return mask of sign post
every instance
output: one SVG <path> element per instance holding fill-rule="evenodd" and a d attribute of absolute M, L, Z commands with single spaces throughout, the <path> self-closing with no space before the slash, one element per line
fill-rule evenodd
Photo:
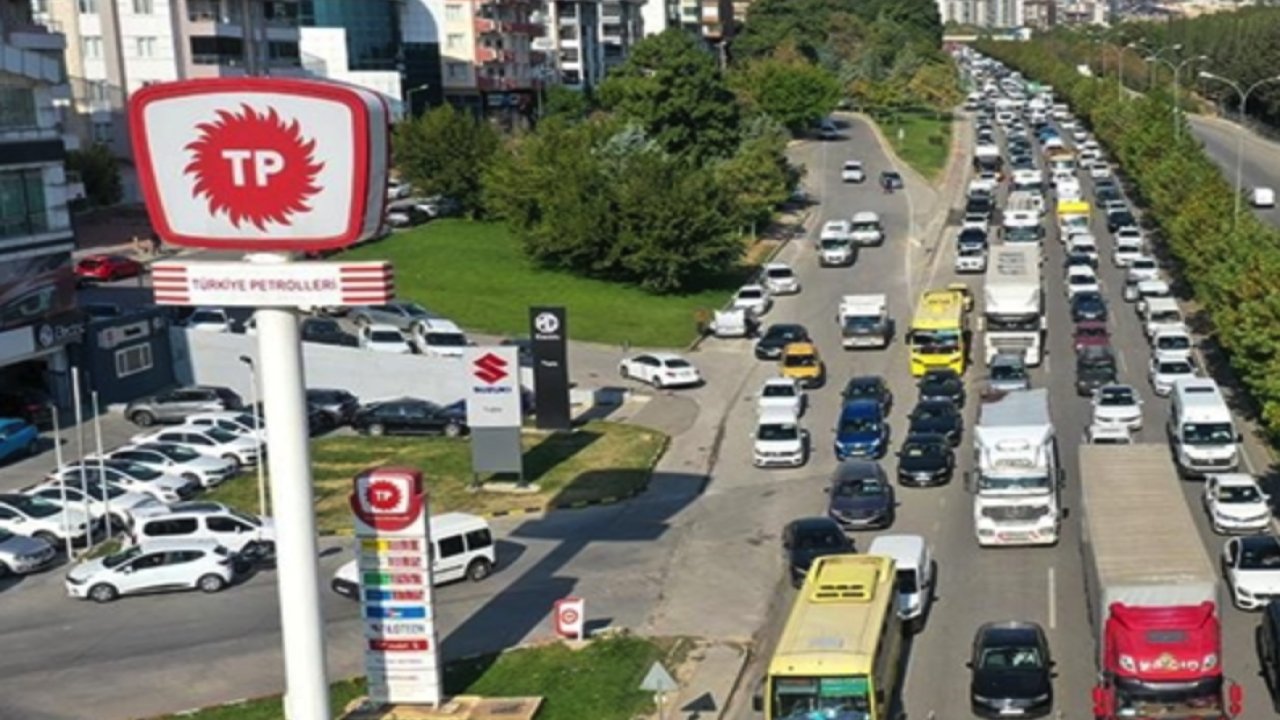
<path fill-rule="evenodd" d="M 129 97 L 130 131 L 141 188 L 155 233 L 171 245 L 252 253 L 246 263 L 162 264 L 155 277 L 157 304 L 205 303 L 215 291 L 220 305 L 258 306 L 258 357 L 265 417 L 271 429 L 266 447 L 277 536 L 277 577 L 286 683 L 285 713 L 288 720 L 330 720 L 318 562 L 298 310 L 321 291 L 343 295 L 341 282 L 335 292 L 328 264 L 292 263 L 288 253 L 338 249 L 372 236 L 382 223 L 388 152 L 388 108 L 374 91 L 312 80 L 247 77 L 190 80 L 146 86 Z"/>
<path fill-rule="evenodd" d="M 521 443 L 521 388 L 519 380 L 518 349 L 513 347 L 481 347 L 468 348 L 462 365 L 468 390 L 466 408 L 472 454 L 472 469 L 475 476 L 490 473 L 513 473 L 523 477 L 523 449 Z"/>
<path fill-rule="evenodd" d="M 534 306 L 530 308 L 530 333 L 534 376 L 535 408 L 537 427 L 541 429 L 562 430 L 571 429 L 571 412 L 567 350 L 567 322 L 565 307 Z"/>
<path fill-rule="evenodd" d="M 555 601 L 553 609 L 555 632 L 563 638 L 573 640 L 583 640 L 585 635 L 585 599 L 571 596 Z"/>
<path fill-rule="evenodd" d="M 406 468 L 378 468 L 356 475 L 350 501 L 355 518 L 357 569 L 360 579 L 365 662 L 369 699 L 380 704 L 424 704 L 438 707 L 441 700 L 441 681 L 434 607 L 429 521 L 430 503 L 420 471 Z"/>

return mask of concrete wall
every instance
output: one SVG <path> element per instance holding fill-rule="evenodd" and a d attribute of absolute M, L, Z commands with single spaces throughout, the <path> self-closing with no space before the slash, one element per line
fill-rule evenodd
<path fill-rule="evenodd" d="M 346 389 L 365 402 L 408 395 L 448 405 L 464 398 L 467 389 L 463 361 L 371 352 L 359 349 L 304 343 L 304 369 L 307 387 Z M 248 370 L 238 359 L 243 354 L 257 359 L 257 338 L 253 336 L 202 332 L 172 327 L 170 340 L 174 355 L 174 370 L 178 384 L 204 384 L 231 387 L 249 401 L 252 395 Z M 519 371 L 523 387 L 532 387 L 532 370 L 523 366 Z"/>

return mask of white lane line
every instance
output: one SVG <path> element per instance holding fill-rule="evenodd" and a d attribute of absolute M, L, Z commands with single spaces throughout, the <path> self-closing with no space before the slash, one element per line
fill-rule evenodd
<path fill-rule="evenodd" d="M 1121 373 L 1121 377 L 1125 377 L 1128 373 L 1127 366 L 1125 359 L 1125 353 L 1122 351 L 1116 353 L 1117 362 Z"/>
<path fill-rule="evenodd" d="M 1050 629 L 1055 629 L 1057 621 L 1056 584 L 1055 566 L 1050 566 L 1047 571 L 1048 599 L 1048 622 Z"/>

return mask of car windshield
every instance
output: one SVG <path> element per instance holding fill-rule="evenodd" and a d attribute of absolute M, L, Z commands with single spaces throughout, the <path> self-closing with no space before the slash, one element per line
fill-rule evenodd
<path fill-rule="evenodd" d="M 885 495 L 887 491 L 886 486 L 876 480 L 864 479 L 840 483 L 836 487 L 834 494 L 839 497 L 876 497 Z"/>
<path fill-rule="evenodd" d="M 1076 336 L 1079 338 L 1105 338 L 1108 334 L 1106 328 L 1098 326 L 1100 327 L 1077 327 L 1076 332 Z"/>
<path fill-rule="evenodd" d="M 982 669 L 1011 669 L 1034 670 L 1043 668 L 1043 661 L 1039 648 L 1032 646 L 1009 646 L 983 647 L 978 665 Z"/>
<path fill-rule="evenodd" d="M 403 312 L 407 316 L 415 318 L 425 318 L 429 317 L 428 312 L 421 306 L 415 303 L 403 303 L 398 306 Z"/>
<path fill-rule="evenodd" d="M 904 458 L 920 459 L 929 458 L 937 458 L 943 455 L 944 451 L 943 447 L 935 443 L 906 443 L 901 451 Z"/>
<path fill-rule="evenodd" d="M 772 679 L 771 717 L 775 720 L 867 720 L 871 717 L 870 684 L 865 676 L 846 677 L 777 677 Z"/>
<path fill-rule="evenodd" d="M 874 418 L 868 417 L 852 417 L 850 418 L 842 418 L 840 422 L 840 434 L 845 435 L 851 434 L 872 433 L 879 432 L 880 422 Z"/>
<path fill-rule="evenodd" d="M 1098 399 L 1098 405 L 1105 407 L 1129 407 L 1136 404 L 1136 398 L 1131 388 L 1105 388 L 1100 393 Z"/>
<path fill-rule="evenodd" d="M 403 342 L 403 337 L 398 331 L 391 331 L 375 330 L 370 333 L 370 338 L 373 342 L 386 343 L 398 343 Z"/>
<path fill-rule="evenodd" d="M 899 569 L 896 574 L 896 588 L 898 593 L 905 594 L 911 594 L 919 592 L 919 584 L 917 574 L 914 569 L 907 568 L 905 569 Z"/>
<path fill-rule="evenodd" d="M 847 329 L 853 329 L 860 330 L 876 328 L 880 323 L 880 318 L 875 316 L 857 315 L 859 316 L 846 316 L 844 320 L 844 327 Z"/>
<path fill-rule="evenodd" d="M 993 380 L 1022 380 L 1027 378 L 1027 374 L 1025 368 L 1021 365 L 1011 364 L 1005 365 L 993 365 L 990 370 L 990 375 Z"/>
<path fill-rule="evenodd" d="M 1185 350 L 1190 349 L 1191 345 L 1190 340 L 1187 336 L 1181 335 L 1171 335 L 1167 336 L 1161 336 L 1157 338 L 1156 345 L 1159 350 Z"/>
<path fill-rule="evenodd" d="M 188 462 L 199 458 L 200 454 L 195 451 L 182 445 L 168 445 L 158 446 L 156 450 L 170 459 L 176 462 Z"/>
<path fill-rule="evenodd" d="M 916 330 L 911 332 L 911 340 L 913 347 L 919 348 L 924 354 L 939 354 L 956 352 L 959 348 L 961 337 L 961 330 Z"/>
<path fill-rule="evenodd" d="M 943 404 L 923 404 L 916 407 L 911 416 L 911 421 L 939 419 L 946 419 L 952 414 L 949 412 L 950 406 Z"/>
<path fill-rule="evenodd" d="M 793 277 L 794 274 L 790 267 L 771 267 L 766 270 L 767 277 L 774 279 L 785 279 Z"/>
<path fill-rule="evenodd" d="M 765 336 L 766 340 L 793 342 L 803 340 L 804 336 L 799 330 L 795 328 L 775 325 L 770 327 Z"/>
<path fill-rule="evenodd" d="M 228 513 L 234 517 L 255 527 L 261 527 L 262 523 L 259 518 L 248 514 L 233 508 L 228 508 Z"/>
<path fill-rule="evenodd" d="M 1262 497 L 1258 489 L 1252 486 L 1245 485 L 1241 486 L 1224 486 L 1219 488 L 1218 498 L 1219 502 L 1231 504 L 1244 504 L 1257 503 L 1261 501 Z"/>
<path fill-rule="evenodd" d="M 59 505 L 43 498 L 23 495 L 15 495 L 5 498 L 4 502 L 26 515 L 36 518 L 43 518 L 57 513 L 60 509 Z"/>
<path fill-rule="evenodd" d="M 764 298 L 763 290 L 753 288 L 751 289 L 743 289 L 738 292 L 738 298 L 741 299 L 752 300 Z"/>
<path fill-rule="evenodd" d="M 1161 311 L 1154 311 L 1149 314 L 1149 321 L 1157 323 L 1178 323 L 1182 322 L 1182 318 L 1178 310 L 1163 310 Z"/>
<path fill-rule="evenodd" d="M 783 361 L 784 366 L 790 368 L 810 368 L 817 367 L 819 362 L 816 354 L 806 353 L 794 353 L 786 356 Z"/>
<path fill-rule="evenodd" d="M 121 552 L 105 557 L 102 562 L 104 567 L 109 568 L 114 568 L 139 556 L 142 552 L 141 546 L 133 546 Z"/>
<path fill-rule="evenodd" d="M 879 231 L 879 223 L 875 221 L 870 222 L 859 222 L 854 224 L 852 228 L 854 232 L 860 232 Z"/>
<path fill-rule="evenodd" d="M 877 383 L 869 382 L 859 382 L 855 381 L 848 384 L 844 389 L 843 396 L 848 399 L 863 398 L 877 398 L 880 394 L 880 387 Z"/>
<path fill-rule="evenodd" d="M 215 427 L 205 428 L 205 434 L 212 439 L 221 444 L 232 442 L 238 439 L 237 435 L 228 431 Z"/>
<path fill-rule="evenodd" d="M 310 319 L 304 322 L 303 331 L 312 334 L 336 334 L 341 332 L 341 328 L 336 321 L 328 319 Z"/>
<path fill-rule="evenodd" d="M 1043 475 L 1011 476 L 990 476 L 978 474 L 978 484 L 979 490 L 1004 491 L 1022 491 L 1043 490 L 1049 487 L 1048 477 Z"/>
<path fill-rule="evenodd" d="M 1083 371 L 1110 371 L 1115 369 L 1115 363 L 1111 356 L 1107 355 L 1083 355 L 1078 357 L 1077 362 L 1077 367 Z"/>
<path fill-rule="evenodd" d="M 468 344 L 465 335 L 461 333 L 449 332 L 430 332 L 425 335 L 426 344 L 438 347 L 464 347 Z"/>
<path fill-rule="evenodd" d="M 757 439 L 761 441 L 789 441 L 799 439 L 799 427 L 793 423 L 763 423 L 758 426 L 757 433 Z"/>
<path fill-rule="evenodd" d="M 1228 423 L 1187 423 L 1182 426 L 1182 443 L 1190 445 L 1217 445 L 1235 443 L 1235 433 L 1233 427 Z"/>
<path fill-rule="evenodd" d="M 843 549 L 847 542 L 842 532 L 832 529 L 824 529 L 797 533 L 793 545 L 794 549 L 801 550 Z"/>
<path fill-rule="evenodd" d="M 825 238 L 821 240 L 821 247 L 825 250 L 832 250 L 844 248 L 848 246 L 848 242 L 846 240 L 835 238 Z M 838 231 L 843 233 L 843 230 Z"/>
<path fill-rule="evenodd" d="M 796 389 L 792 386 L 778 383 L 764 385 L 762 396 L 774 398 L 778 397 L 789 398 L 797 396 Z"/>
<path fill-rule="evenodd" d="M 1242 569 L 1271 570 L 1280 570 L 1280 543 L 1270 541 L 1266 542 L 1244 544 L 1240 559 L 1239 566 Z"/>
<path fill-rule="evenodd" d="M 1194 368 L 1191 363 L 1185 360 L 1169 360 L 1160 362 L 1158 365 L 1157 373 L 1165 375 L 1184 375 L 1194 373 Z"/>

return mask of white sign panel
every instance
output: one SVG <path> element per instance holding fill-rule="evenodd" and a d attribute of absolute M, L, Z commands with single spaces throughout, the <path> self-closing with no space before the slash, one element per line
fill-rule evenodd
<path fill-rule="evenodd" d="M 389 262 L 317 262 L 266 264 L 238 262 L 191 262 L 159 262 L 151 266 L 155 303 L 164 305 L 286 307 L 376 305 L 387 304 L 394 296 L 393 272 Z"/>
<path fill-rule="evenodd" d="M 361 473 L 355 479 L 350 501 L 354 513 L 365 665 L 370 697 L 380 703 L 439 705 L 441 698 L 440 664 L 435 620 L 429 527 L 429 501 L 420 471 L 406 468 L 380 468 Z"/>
<path fill-rule="evenodd" d="M 473 428 L 519 428 L 522 419 L 519 375 L 518 349 L 514 347 L 490 347 L 470 347 L 464 362 L 467 392 L 466 400 L 467 424 Z"/>

